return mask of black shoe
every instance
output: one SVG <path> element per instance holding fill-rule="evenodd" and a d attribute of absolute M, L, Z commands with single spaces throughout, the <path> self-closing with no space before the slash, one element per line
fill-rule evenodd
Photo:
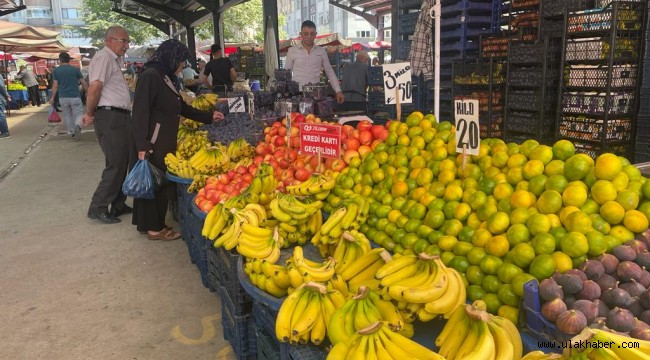
<path fill-rule="evenodd" d="M 87 216 L 91 219 L 95 219 L 106 224 L 112 224 L 121 222 L 120 218 L 115 217 L 112 215 L 107 211 L 102 211 L 98 212 L 88 212 Z"/>
<path fill-rule="evenodd" d="M 125 204 L 122 209 L 119 210 L 113 207 L 111 207 L 110 214 L 111 215 L 116 218 L 124 214 L 131 214 L 133 211 L 133 209 L 127 205 Z"/>

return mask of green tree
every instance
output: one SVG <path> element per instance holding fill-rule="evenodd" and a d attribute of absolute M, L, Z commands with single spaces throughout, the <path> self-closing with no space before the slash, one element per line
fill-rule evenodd
<path fill-rule="evenodd" d="M 82 14 L 87 24 L 81 28 L 77 27 L 73 28 L 78 31 L 83 37 L 90 38 L 93 45 L 101 47 L 104 43 L 104 37 L 107 28 L 112 25 L 118 25 L 122 26 L 128 30 L 130 39 L 134 45 L 142 45 L 146 44 L 151 40 L 158 37 L 162 37 L 166 35 L 154 27 L 148 24 L 111 11 L 113 5 L 113 1 L 99 0 L 83 0 L 82 5 Z"/>
<path fill-rule="evenodd" d="M 263 11 L 262 0 L 250 0 L 246 2 L 230 8 L 224 12 L 223 17 L 224 31 L 223 35 L 225 42 L 237 43 L 254 42 L 262 44 L 264 40 L 263 17 Z M 196 28 L 196 34 L 197 38 L 203 40 L 213 38 L 213 25 L 212 21 L 207 21 Z M 283 38 L 284 32 L 281 28 L 286 19 L 281 13 L 278 20 L 280 29 L 280 38 Z"/>

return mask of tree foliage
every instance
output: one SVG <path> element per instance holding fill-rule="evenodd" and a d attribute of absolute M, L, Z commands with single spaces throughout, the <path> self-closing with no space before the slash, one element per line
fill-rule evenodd
<path fill-rule="evenodd" d="M 240 43 L 255 42 L 262 45 L 264 38 L 264 25 L 262 0 L 250 0 L 230 8 L 223 13 L 223 36 L 225 42 L 236 43 Z M 197 38 L 203 40 L 213 38 L 213 25 L 212 21 L 207 21 L 196 28 L 196 34 Z M 282 26 L 287 19 L 281 13 L 278 20 L 280 29 L 280 38 L 282 38 Z"/>
<path fill-rule="evenodd" d="M 143 45 L 155 38 L 159 38 L 165 35 L 153 26 L 148 24 L 111 11 L 113 2 L 105 0 L 82 0 L 82 14 L 86 24 L 84 27 L 74 27 L 83 37 L 90 38 L 93 45 L 100 47 L 103 46 L 106 29 L 113 25 L 118 25 L 122 26 L 128 30 L 132 44 L 137 45 Z"/>

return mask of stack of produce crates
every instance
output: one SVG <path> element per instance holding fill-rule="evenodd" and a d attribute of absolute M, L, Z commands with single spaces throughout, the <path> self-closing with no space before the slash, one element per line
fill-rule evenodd
<path fill-rule="evenodd" d="M 532 44 L 521 42 L 510 42 L 508 56 L 508 69 L 506 83 L 504 141 L 520 143 L 527 139 L 533 139 L 545 143 L 551 143 L 555 136 L 555 105 L 557 101 L 557 89 L 558 85 L 561 53 L 561 40 L 547 37 L 542 40 Z"/>
<path fill-rule="evenodd" d="M 493 59 L 489 59 L 486 61 L 460 61 L 454 62 L 453 67 L 454 78 L 453 79 L 453 88 L 454 100 L 471 99 L 479 100 L 479 114 L 480 136 L 482 139 L 487 138 L 503 138 L 503 117 L 504 111 L 505 85 L 506 63 Z"/>
<path fill-rule="evenodd" d="M 646 21 L 646 32 L 645 53 L 643 63 L 643 76 L 640 93 L 640 98 L 637 123 L 636 145 L 635 152 L 635 163 L 650 162 L 650 16 Z M 650 13 L 650 3 L 648 3 L 648 10 Z"/>
<path fill-rule="evenodd" d="M 203 285 L 211 291 L 216 291 L 215 285 L 210 283 L 208 276 L 208 270 L 207 251 L 212 242 L 205 239 L 202 235 L 202 230 L 206 214 L 203 212 L 195 205 L 193 196 L 190 205 L 190 214 L 185 222 L 181 222 L 181 229 L 186 228 L 186 231 L 189 232 L 189 240 L 191 243 L 191 249 L 190 251 L 192 260 L 196 265 L 199 271 Z"/>
<path fill-rule="evenodd" d="M 398 0 L 397 12 L 398 16 L 395 28 L 393 44 L 395 44 L 393 54 L 393 58 L 402 61 L 406 61 L 409 57 L 413 35 L 415 31 L 415 27 L 419 18 L 420 12 L 421 2 L 412 1 L 408 0 L 404 1 Z"/>
<path fill-rule="evenodd" d="M 629 2 L 621 1 L 611 3 L 607 7 L 569 13 L 565 23 L 566 29 L 562 69 L 561 104 L 559 111 L 559 137 L 573 141 L 577 150 L 594 157 L 604 152 L 611 152 L 630 158 L 634 149 L 632 145 L 637 122 L 637 101 L 641 101 L 640 94 L 643 30 L 647 15 L 647 2 Z"/>

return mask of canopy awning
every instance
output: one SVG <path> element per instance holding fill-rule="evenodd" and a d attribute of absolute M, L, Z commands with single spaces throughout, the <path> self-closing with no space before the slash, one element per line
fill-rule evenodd
<path fill-rule="evenodd" d="M 348 47 L 352 45 L 352 40 L 341 37 L 339 33 L 331 33 L 329 34 L 317 35 L 315 39 L 315 45 L 320 46 L 335 46 Z M 282 53 L 287 52 L 289 48 L 293 46 L 297 46 L 301 43 L 302 39 L 301 37 L 291 39 L 287 40 L 280 40 L 279 45 L 279 51 Z"/>
<path fill-rule="evenodd" d="M 23 24 L 16 23 L 4 21 L 0 21 L 0 38 L 38 39 L 38 40 L 49 39 L 55 39 L 59 34 L 59 32 L 49 30 L 42 28 L 34 27 Z"/>

